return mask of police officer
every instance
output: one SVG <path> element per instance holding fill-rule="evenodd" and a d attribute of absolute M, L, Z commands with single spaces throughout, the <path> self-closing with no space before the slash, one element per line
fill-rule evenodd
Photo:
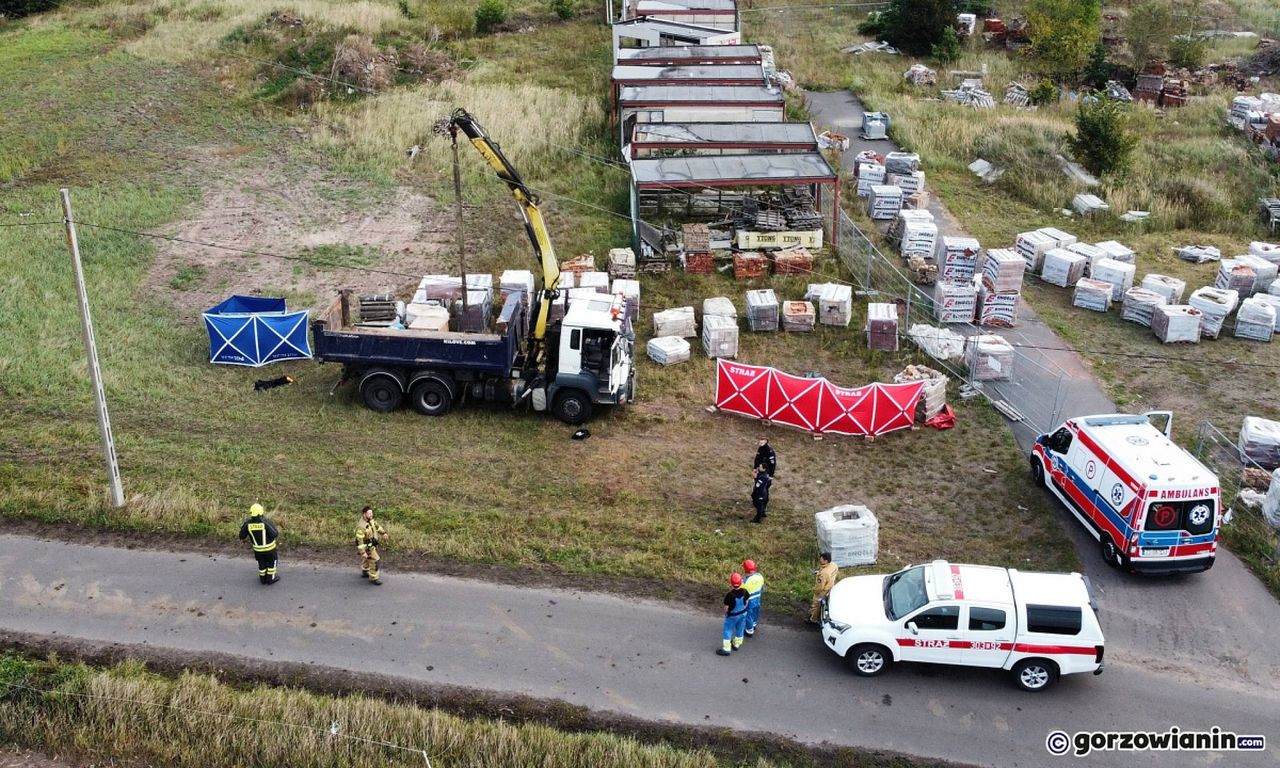
<path fill-rule="evenodd" d="M 754 636 L 759 619 L 762 595 L 765 582 L 764 578 L 758 570 L 754 561 L 750 559 L 745 559 L 742 564 L 743 570 L 746 575 L 743 587 L 748 592 L 748 600 L 745 624 L 745 637 L 749 638 Z"/>
<path fill-rule="evenodd" d="M 838 578 L 838 568 L 832 561 L 831 552 L 823 552 L 820 556 L 820 567 L 815 573 L 815 586 L 810 615 L 806 623 L 812 625 L 816 625 L 820 623 L 821 600 L 829 595 Z"/>
<path fill-rule="evenodd" d="M 277 549 L 278 531 L 269 519 L 264 517 L 264 509 L 260 503 L 254 503 L 250 509 L 250 516 L 242 525 L 238 536 L 241 541 L 249 541 L 252 546 L 258 566 L 258 575 L 262 584 L 269 585 L 279 581 L 278 570 Z"/>
<path fill-rule="evenodd" d="M 775 476 L 777 472 L 777 458 L 775 450 L 770 446 L 767 437 L 760 437 L 758 447 L 753 463 L 753 468 L 762 466 L 763 465 L 771 477 Z"/>
<path fill-rule="evenodd" d="M 361 555 L 361 572 L 362 578 L 370 579 L 374 585 L 381 585 L 379 566 L 380 557 L 378 551 L 380 539 L 386 537 L 386 531 L 374 518 L 374 513 L 372 507 L 366 505 L 361 511 L 360 519 L 356 531 L 358 550 Z"/>
<path fill-rule="evenodd" d="M 741 574 L 735 572 L 730 575 L 731 590 L 726 594 L 723 602 L 724 610 L 724 616 L 722 636 L 722 647 L 717 650 L 717 654 L 723 656 L 729 656 L 732 650 L 740 649 L 744 640 L 744 636 L 748 597 L 747 591 L 742 587 L 743 581 Z"/>
<path fill-rule="evenodd" d="M 772 479 L 765 466 L 761 465 L 752 471 L 753 483 L 751 497 L 756 513 L 751 522 L 760 524 L 767 515 L 766 509 L 769 499 L 769 490 L 772 483 Z"/>

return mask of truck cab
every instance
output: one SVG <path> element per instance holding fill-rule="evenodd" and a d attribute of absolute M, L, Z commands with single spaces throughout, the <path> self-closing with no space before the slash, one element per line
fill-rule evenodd
<path fill-rule="evenodd" d="M 621 297 L 601 294 L 599 298 L 579 298 L 572 301 L 564 318 L 552 332 L 551 356 L 545 393 L 534 392 L 534 410 L 544 410 L 549 406 L 555 416 L 565 422 L 575 424 L 588 420 L 594 404 L 624 405 L 631 399 L 634 385 L 633 340 L 623 329 L 624 304 Z"/>

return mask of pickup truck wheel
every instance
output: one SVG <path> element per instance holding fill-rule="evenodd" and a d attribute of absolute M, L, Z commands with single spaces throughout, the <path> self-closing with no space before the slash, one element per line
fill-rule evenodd
<path fill-rule="evenodd" d="M 1115 546 L 1114 542 L 1104 533 L 1104 537 L 1101 544 L 1101 555 L 1108 565 L 1119 570 L 1124 571 L 1128 571 L 1128 559 L 1124 552 Z"/>
<path fill-rule="evenodd" d="M 1022 660 L 1014 666 L 1012 671 L 1016 682 L 1023 690 L 1037 692 L 1047 689 L 1056 681 L 1059 675 L 1058 667 L 1053 662 L 1043 659 L 1034 658 Z"/>
<path fill-rule="evenodd" d="M 575 389 L 560 391 L 555 397 L 552 407 L 553 414 L 560 420 L 566 423 L 574 425 L 583 423 L 590 419 L 592 411 L 592 403 L 585 393 Z"/>
<path fill-rule="evenodd" d="M 421 414 L 429 416 L 443 416 L 450 410 L 452 402 L 452 396 L 447 386 L 437 379 L 424 379 L 414 384 L 410 392 L 410 403 L 415 410 Z"/>
<path fill-rule="evenodd" d="M 1042 462 L 1039 458 L 1033 455 L 1030 460 L 1032 480 L 1037 486 L 1041 486 L 1045 485 L 1045 474 Z"/>
<path fill-rule="evenodd" d="M 867 643 L 854 646 L 845 655 L 846 662 L 856 675 L 864 677 L 874 677 L 884 672 L 892 662 L 892 657 L 885 648 L 879 645 Z"/>
<path fill-rule="evenodd" d="M 382 413 L 390 412 L 399 408 L 403 400 L 403 393 L 398 383 L 388 374 L 369 376 L 360 384 L 360 392 L 365 405 L 370 409 Z"/>

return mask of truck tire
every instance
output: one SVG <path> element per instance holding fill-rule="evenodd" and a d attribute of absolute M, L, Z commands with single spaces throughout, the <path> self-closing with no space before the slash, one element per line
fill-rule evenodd
<path fill-rule="evenodd" d="M 1128 558 L 1123 550 L 1116 547 L 1114 543 L 1108 534 L 1103 533 L 1101 543 L 1101 555 L 1104 560 L 1111 567 L 1124 572 L 1129 571 L 1129 563 Z"/>
<path fill-rule="evenodd" d="M 582 424 L 590 419 L 592 411 L 592 401 L 583 391 L 575 389 L 566 389 L 556 394 L 552 406 L 552 412 L 560 421 L 573 425 Z"/>
<path fill-rule="evenodd" d="M 1015 665 L 1012 670 L 1015 682 L 1024 690 L 1032 692 L 1042 691 L 1053 685 L 1059 677 L 1059 670 L 1056 664 L 1049 660 L 1037 658 L 1023 659 Z"/>
<path fill-rule="evenodd" d="M 413 384 L 409 397 L 410 404 L 418 413 L 428 416 L 443 416 L 450 410 L 452 403 L 452 394 L 447 385 L 437 379 L 429 378 L 420 380 Z"/>
<path fill-rule="evenodd" d="M 863 643 L 854 646 L 846 652 L 845 659 L 849 667 L 856 675 L 864 677 L 874 677 L 884 672 L 892 663 L 892 657 L 888 650 L 882 646 L 871 643 Z"/>
<path fill-rule="evenodd" d="M 403 401 L 403 392 L 399 383 L 390 372 L 369 374 L 360 382 L 360 393 L 366 407 L 380 413 L 387 413 L 398 409 Z"/>

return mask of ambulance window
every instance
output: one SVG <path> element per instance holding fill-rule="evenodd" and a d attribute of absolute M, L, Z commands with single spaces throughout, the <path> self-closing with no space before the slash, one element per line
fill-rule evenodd
<path fill-rule="evenodd" d="M 1049 449 L 1064 456 L 1067 453 L 1072 443 L 1073 437 L 1070 431 L 1065 426 L 1053 434 L 1047 441 Z"/>
<path fill-rule="evenodd" d="M 1163 531 L 1184 530 L 1196 535 L 1202 535 L 1212 532 L 1214 525 L 1214 501 L 1210 499 L 1196 499 L 1184 501 L 1155 501 L 1149 506 L 1144 528 L 1149 531 Z"/>
<path fill-rule="evenodd" d="M 1006 613 L 1002 610 L 978 607 L 970 607 L 968 628 L 972 631 L 993 631 L 1003 629 L 1006 623 Z"/>
<path fill-rule="evenodd" d="M 918 614 L 912 619 L 919 629 L 946 630 L 954 630 L 958 628 L 959 606 L 942 606 L 930 609 Z"/>
<path fill-rule="evenodd" d="M 1081 630 L 1081 608 L 1074 607 L 1037 605 L 1027 604 L 1027 631 L 1033 633 L 1039 633 L 1065 635 L 1077 635 Z"/>

